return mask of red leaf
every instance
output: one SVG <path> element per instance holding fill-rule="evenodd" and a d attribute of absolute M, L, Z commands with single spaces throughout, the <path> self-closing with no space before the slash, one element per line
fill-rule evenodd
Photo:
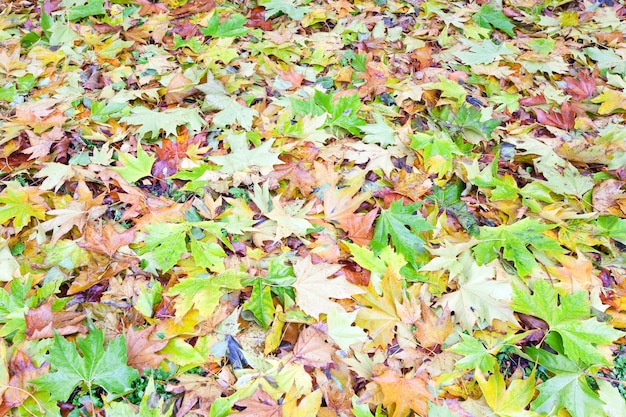
<path fill-rule="evenodd" d="M 257 6 L 250 10 L 248 17 L 248 20 L 245 26 L 250 27 L 257 27 L 262 29 L 266 31 L 272 31 L 272 23 L 265 20 L 265 8 L 261 6 Z"/>
<path fill-rule="evenodd" d="M 564 78 L 568 86 L 563 90 L 571 95 L 574 100 L 581 100 L 594 96 L 596 89 L 596 79 L 590 72 L 585 70 L 580 72 L 577 78 L 569 76 Z"/>
<path fill-rule="evenodd" d="M 539 108 L 535 110 L 538 122 L 542 124 L 553 126 L 562 129 L 569 130 L 573 128 L 575 123 L 575 117 L 576 113 L 573 106 L 566 102 L 561 105 L 561 112 L 556 112 L 553 110 L 547 113 Z"/>

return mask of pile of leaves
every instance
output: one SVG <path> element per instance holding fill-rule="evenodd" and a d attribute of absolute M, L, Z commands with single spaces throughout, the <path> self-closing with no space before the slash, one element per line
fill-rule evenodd
<path fill-rule="evenodd" d="M 265 0 L 230 3 L 207 0 L 0 0 L 0 281 L 0 415 L 37 416 L 410 416 L 626 416 L 626 259 L 626 7 L 615 0 L 406 1 L 392 0 L 350 1 Z"/>

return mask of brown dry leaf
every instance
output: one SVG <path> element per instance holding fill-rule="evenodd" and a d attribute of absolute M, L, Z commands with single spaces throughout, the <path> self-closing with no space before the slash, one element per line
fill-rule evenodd
<path fill-rule="evenodd" d="M 567 85 L 564 90 L 575 100 L 581 100 L 592 97 L 595 94 L 597 85 L 596 78 L 597 74 L 590 73 L 587 69 L 579 72 L 576 78 L 569 76 L 564 79 Z"/>
<path fill-rule="evenodd" d="M 86 318 L 85 314 L 75 312 L 65 311 L 52 312 L 52 300 L 34 309 L 30 309 L 25 315 L 26 327 L 26 337 L 30 340 L 54 337 L 54 329 L 61 335 L 68 335 L 76 333 L 86 334 L 89 329 L 81 322 Z"/>
<path fill-rule="evenodd" d="M 366 214 L 359 213 L 345 218 L 341 226 L 346 229 L 349 238 L 356 244 L 361 246 L 369 244 L 373 236 L 374 230 L 373 226 L 379 212 L 379 208 L 376 208 Z"/>
<path fill-rule="evenodd" d="M 370 198 L 370 193 L 361 193 L 359 190 L 361 185 L 360 181 L 351 186 L 342 188 L 333 187 L 328 188 L 324 194 L 324 218 L 344 229 L 342 225 L 345 220 L 354 216 L 355 211 L 360 207 L 363 202 Z"/>
<path fill-rule="evenodd" d="M 208 12 L 214 9 L 216 5 L 213 0 L 191 0 L 182 6 L 174 10 L 170 11 L 170 14 L 180 18 L 194 14 L 204 12 Z"/>
<path fill-rule="evenodd" d="M 387 408 L 389 417 L 403 417 L 409 414 L 411 410 L 420 415 L 426 415 L 428 410 L 428 401 L 432 401 L 433 397 L 428 387 L 428 379 L 424 372 L 421 372 L 416 375 L 412 376 L 401 375 L 396 371 L 390 369 L 381 364 L 377 364 L 374 369 L 374 375 L 372 379 L 378 386 L 382 392 L 383 396 L 382 404 Z"/>
<path fill-rule="evenodd" d="M 296 198 L 297 194 L 296 190 L 299 190 L 303 196 L 307 196 L 311 194 L 313 190 L 317 185 L 317 181 L 310 172 L 312 170 L 302 161 L 296 160 L 292 157 L 283 158 L 285 163 L 280 165 L 275 166 L 274 170 L 268 176 L 270 179 L 278 181 L 288 179 L 289 181 L 288 185 L 283 195 L 286 198 Z"/>
<path fill-rule="evenodd" d="M 25 131 L 29 137 L 29 141 L 31 146 L 23 150 L 23 152 L 30 155 L 29 160 L 36 159 L 40 159 L 47 160 L 51 155 L 50 151 L 52 146 L 60 141 L 64 138 L 65 134 L 64 130 L 59 126 L 55 126 L 51 131 L 43 133 L 41 136 L 36 135 L 29 130 Z"/>
<path fill-rule="evenodd" d="M 29 356 L 21 350 L 17 350 L 13 355 L 8 364 L 1 363 L 0 366 L 6 366 L 10 377 L 7 385 L 3 387 L 4 391 L 2 395 L 0 407 L 0 416 L 6 415 L 12 408 L 20 406 L 31 394 L 26 388 L 31 381 L 49 372 L 50 365 L 47 361 L 39 367 L 35 367 Z"/>
<path fill-rule="evenodd" d="M 68 291 L 68 295 L 73 295 L 79 292 L 85 291 L 94 285 L 100 282 L 105 281 L 118 274 L 130 265 L 126 262 L 121 262 L 113 261 L 107 256 L 101 255 L 97 253 L 89 252 L 90 255 L 87 267 L 81 269 L 79 274 L 73 281 Z"/>
<path fill-rule="evenodd" d="M 197 89 L 193 87 L 192 81 L 179 72 L 171 79 L 167 86 L 165 95 L 163 97 L 167 105 L 174 104 L 181 104 L 184 99 L 196 93 Z"/>
<path fill-rule="evenodd" d="M 103 227 L 99 224 L 89 223 L 85 229 L 84 236 L 86 242 L 77 242 L 78 246 L 91 251 L 113 257 L 120 248 L 129 244 L 134 240 L 136 229 L 134 228 L 127 229 L 120 233 L 118 233 L 114 224 L 107 222 Z"/>
<path fill-rule="evenodd" d="M 422 197 L 432 189 L 433 183 L 430 179 L 428 173 L 422 172 L 416 169 L 409 173 L 404 168 L 395 173 L 392 174 L 390 180 L 394 187 L 393 188 L 395 192 L 409 198 L 414 202 L 420 201 Z"/>
<path fill-rule="evenodd" d="M 139 13 L 142 16 L 153 14 L 168 13 L 168 8 L 163 3 L 159 2 L 154 3 L 149 0 L 135 0 L 135 2 L 141 6 Z"/>
<path fill-rule="evenodd" d="M 366 66 L 366 71 L 358 76 L 364 80 L 364 84 L 359 87 L 358 91 L 359 97 L 364 97 L 372 94 L 376 96 L 388 91 L 386 84 L 389 78 L 389 72 L 385 65 L 374 62 L 368 62 Z"/>
<path fill-rule="evenodd" d="M 333 362 L 332 356 L 335 351 L 334 347 L 326 341 L 326 335 L 314 327 L 310 326 L 301 331 L 293 350 L 294 357 L 304 364 L 316 368 L 326 368 L 328 364 Z"/>
<path fill-rule="evenodd" d="M 127 357 L 128 357 L 127 364 L 138 370 L 142 376 L 145 368 L 158 368 L 161 362 L 165 359 L 166 355 L 161 355 L 156 353 L 165 347 L 168 341 L 151 338 L 155 330 L 155 326 L 150 326 L 140 330 L 134 330 L 131 326 L 128 330 L 126 335 Z"/>
<path fill-rule="evenodd" d="M 451 319 L 451 312 L 447 306 L 443 310 L 439 317 L 424 300 L 421 300 L 421 310 L 422 320 L 415 323 L 416 327 L 414 333 L 419 343 L 423 348 L 435 351 L 438 351 L 446 339 L 454 330 L 454 325 Z"/>
<path fill-rule="evenodd" d="M 319 411 L 326 409 L 327 415 L 339 416 L 344 415 L 351 415 L 352 407 L 352 398 L 354 394 L 353 386 L 354 382 L 347 364 L 341 361 L 336 361 L 328 373 L 320 369 L 316 369 L 314 374 L 318 385 L 323 393 L 326 407 Z"/>
<path fill-rule="evenodd" d="M 175 394 L 185 393 L 175 417 L 183 417 L 191 412 L 208 417 L 211 405 L 215 400 L 220 397 L 225 390 L 225 387 L 221 386 L 218 381 L 209 375 L 205 376 L 194 374 L 183 374 L 176 377 L 179 382 L 167 384 L 166 390 Z"/>
<path fill-rule="evenodd" d="M 243 417 L 282 417 L 281 406 L 279 404 L 260 388 L 258 388 L 253 395 L 243 400 L 236 402 L 237 407 L 247 407 L 235 415 Z"/>
<path fill-rule="evenodd" d="M 626 193 L 620 193 L 620 189 L 626 182 L 613 179 L 608 179 L 598 184 L 593 188 L 592 195 L 592 203 L 594 210 L 602 214 L 620 215 L 620 211 L 617 202 L 617 200 L 626 196 Z"/>

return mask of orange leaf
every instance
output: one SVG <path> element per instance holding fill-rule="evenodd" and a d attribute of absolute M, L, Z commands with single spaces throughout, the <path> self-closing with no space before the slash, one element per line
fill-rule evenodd
<path fill-rule="evenodd" d="M 283 78 L 282 79 L 292 84 L 287 90 L 293 90 L 299 88 L 304 80 L 304 76 L 298 73 L 292 68 L 290 68 L 288 73 L 277 69 L 277 73 Z"/>
<path fill-rule="evenodd" d="M 120 247 L 128 245 L 134 240 L 135 234 L 135 228 L 131 228 L 119 233 L 116 230 L 115 226 L 111 223 L 106 223 L 104 227 L 93 225 L 91 223 L 86 226 L 84 234 L 85 242 L 77 242 L 78 246 L 91 251 L 112 257 Z"/>
<path fill-rule="evenodd" d="M 81 313 L 66 311 L 52 312 L 52 300 L 34 309 L 30 309 L 25 315 L 26 327 L 26 335 L 29 340 L 55 337 L 53 329 L 62 335 L 68 335 L 76 333 L 87 333 L 87 327 L 81 323 L 86 316 Z"/>
<path fill-rule="evenodd" d="M 257 388 L 253 395 L 243 400 L 239 401 L 235 404 L 239 407 L 246 407 L 245 410 L 239 412 L 236 416 L 243 417 L 281 417 L 282 414 L 280 405 L 266 393 L 259 388 Z"/>
<path fill-rule="evenodd" d="M 403 376 L 391 369 L 385 368 L 382 373 L 373 377 L 373 381 L 378 385 L 383 395 L 383 405 L 387 408 L 389 417 L 404 417 L 412 410 L 419 415 L 426 415 L 428 410 L 428 401 L 432 401 L 433 397 L 428 388 L 427 378 L 424 373 L 419 373 L 412 377 Z M 383 365 L 377 365 L 374 370 L 374 374 L 378 373 L 376 367 L 383 367 Z"/>
<path fill-rule="evenodd" d="M 421 300 L 421 310 L 422 320 L 415 323 L 416 327 L 414 333 L 420 345 L 424 348 L 431 350 L 438 351 L 446 339 L 454 330 L 454 326 L 451 320 L 451 314 L 450 309 L 446 306 L 443 310 L 440 317 L 434 313 L 428 304 Z"/>
<path fill-rule="evenodd" d="M 128 329 L 126 336 L 127 354 L 128 357 L 127 364 L 138 370 L 142 375 L 145 368 L 157 368 L 166 356 L 155 353 L 166 347 L 164 346 L 169 342 L 166 340 L 156 340 L 149 338 L 155 331 L 154 325 L 140 330 L 133 330 L 132 327 Z"/>

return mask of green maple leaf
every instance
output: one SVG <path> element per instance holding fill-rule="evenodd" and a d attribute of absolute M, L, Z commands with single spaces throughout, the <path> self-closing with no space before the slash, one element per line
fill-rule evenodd
<path fill-rule="evenodd" d="M 308 7 L 304 6 L 300 6 L 289 0 L 271 0 L 261 4 L 266 10 L 265 14 L 265 18 L 269 18 L 280 13 L 282 13 L 288 16 L 292 19 L 297 21 L 302 19 L 306 13 L 310 12 L 312 10 Z"/>
<path fill-rule="evenodd" d="M 234 14 L 221 23 L 218 13 L 214 13 L 208 21 L 206 28 L 201 28 L 200 31 L 206 36 L 219 37 L 234 37 L 246 35 L 249 29 L 244 26 L 247 22 L 247 19 L 242 14 Z"/>
<path fill-rule="evenodd" d="M 148 233 L 144 241 L 145 245 L 140 249 L 140 254 L 150 253 L 151 256 L 156 262 L 163 272 L 169 271 L 179 260 L 182 254 L 187 251 L 186 239 L 187 233 L 190 229 L 189 224 L 163 223 L 151 224 L 146 226 Z"/>
<path fill-rule="evenodd" d="M 460 334 L 462 341 L 454 345 L 447 350 L 465 356 L 456 362 L 456 369 L 473 369 L 477 368 L 486 373 L 494 370 L 497 364 L 497 361 L 495 357 L 485 346 L 481 341 L 471 336 L 461 333 Z"/>
<path fill-rule="evenodd" d="M 473 249 L 476 259 L 479 264 L 487 263 L 497 258 L 500 249 L 504 249 L 503 254 L 504 259 L 513 261 L 520 277 L 524 277 L 532 274 L 534 268 L 538 267 L 535 256 L 528 248 L 529 245 L 538 250 L 549 251 L 560 253 L 565 250 L 555 241 L 546 237 L 542 233 L 557 226 L 540 224 L 537 220 L 526 218 L 510 225 L 503 225 L 496 227 L 481 227 L 479 238 L 480 242 Z"/>
<path fill-rule="evenodd" d="M 430 83 L 422 85 L 422 88 L 441 90 L 441 97 L 454 99 L 458 103 L 464 103 L 467 93 L 464 87 L 458 83 L 452 80 L 448 80 L 441 76 L 439 76 L 440 82 L 436 83 Z"/>
<path fill-rule="evenodd" d="M 363 138 L 364 143 L 376 143 L 385 148 L 388 146 L 393 145 L 396 141 L 396 133 L 394 129 L 386 123 L 383 117 L 377 113 L 374 113 L 373 116 L 375 120 L 375 124 L 370 124 L 360 127 L 361 131 L 367 134 Z"/>
<path fill-rule="evenodd" d="M 328 116 L 324 123 L 323 127 L 337 127 L 345 130 L 354 135 L 360 135 L 362 127 L 366 125 L 366 121 L 358 117 L 358 113 L 362 106 L 362 103 L 357 93 L 347 97 L 341 97 L 336 101 L 334 101 L 333 92 L 325 93 L 316 89 L 312 100 L 293 100 L 292 105 L 296 113 L 303 115 L 311 114 L 317 117 L 327 112 Z"/>
<path fill-rule="evenodd" d="M 12 219 L 15 233 L 19 233 L 23 228 L 29 224 L 32 218 L 36 218 L 41 220 L 45 220 L 47 208 L 43 205 L 45 202 L 39 195 L 40 191 L 35 187 L 22 187 L 16 182 L 6 182 L 7 186 L 0 195 L 0 225 Z"/>
<path fill-rule="evenodd" d="M 200 116 L 197 108 L 190 108 L 178 107 L 162 111 L 156 110 L 152 110 L 139 106 L 132 109 L 132 115 L 122 117 L 119 121 L 132 125 L 137 125 L 141 127 L 137 130 L 138 137 L 142 138 L 149 133 L 149 139 L 154 140 L 159 136 L 161 130 L 163 130 L 166 136 L 176 135 L 178 126 L 186 126 L 190 132 L 190 136 L 198 132 L 204 126 L 205 122 Z"/>
<path fill-rule="evenodd" d="M 481 64 L 489 64 L 495 61 L 501 57 L 501 55 L 509 55 L 517 52 L 516 48 L 511 47 L 507 43 L 497 44 L 490 40 L 485 40 L 480 43 L 473 43 L 469 50 L 455 53 L 456 57 L 460 58 L 463 63 L 468 65 Z"/>
<path fill-rule="evenodd" d="M 139 143 L 137 146 L 137 158 L 127 153 L 118 152 L 118 158 L 123 167 L 113 167 L 112 169 L 119 173 L 127 182 L 132 183 L 140 179 L 151 175 L 152 166 L 156 160 L 156 158 L 147 154 L 143 149 Z"/>
<path fill-rule="evenodd" d="M 74 6 L 69 9 L 68 19 L 71 21 L 75 21 L 85 17 L 92 16 L 101 15 L 106 13 L 104 6 L 104 0 L 90 0 L 86 4 L 79 6 Z"/>
<path fill-rule="evenodd" d="M 374 233 L 370 246 L 376 253 L 379 253 L 392 242 L 398 253 L 402 254 L 406 261 L 417 269 L 417 259 L 419 254 L 424 252 L 423 246 L 425 242 L 418 234 L 420 232 L 433 229 L 433 227 L 422 218 L 417 211 L 421 205 L 417 203 L 405 205 L 403 205 L 403 200 L 397 200 L 390 204 L 389 209 L 382 211 L 376 222 Z"/>
<path fill-rule="evenodd" d="M 54 400 L 66 401 L 77 386 L 89 391 L 96 387 L 101 387 L 111 394 L 122 394 L 129 391 L 131 382 L 139 377 L 138 371 L 126 365 L 127 357 L 125 338 L 120 336 L 110 342 L 105 350 L 103 332 L 94 327 L 85 338 L 78 338 L 76 345 L 70 342 L 55 332 L 54 341 L 49 350 L 49 362 L 57 370 L 33 381 L 41 389 L 50 392 Z M 82 355 L 77 351 L 76 346 L 81 351 Z"/>
<path fill-rule="evenodd" d="M 577 363 L 590 365 L 603 364 L 610 364 L 595 346 L 600 345 L 608 345 L 625 334 L 604 323 L 599 322 L 591 317 L 587 291 L 581 291 L 571 295 L 559 296 L 556 290 L 546 281 L 541 280 L 535 283 L 532 295 L 520 288 L 515 287 L 513 301 L 511 307 L 516 311 L 540 318 L 548 324 L 550 332 L 546 340 L 555 350 L 561 351 L 571 360 Z M 558 338 L 554 333 L 558 334 Z"/>
<path fill-rule="evenodd" d="M 531 404 L 531 409 L 539 413 L 556 415 L 559 410 L 566 408 L 572 417 L 587 417 L 593 415 L 595 411 L 601 410 L 604 404 L 599 398 L 597 393 L 590 388 L 585 377 L 588 372 L 580 367 L 574 362 L 561 355 L 555 355 L 541 349 L 529 347 L 524 350 L 532 359 L 547 369 L 553 376 L 538 386 L 539 394 Z"/>
<path fill-rule="evenodd" d="M 227 136 L 225 141 L 229 143 L 230 150 L 229 154 L 221 156 L 214 156 L 208 157 L 211 161 L 222 166 L 221 172 L 230 174 L 238 172 L 248 172 L 251 166 L 257 166 L 264 175 L 269 173 L 275 165 L 284 163 L 278 158 L 279 154 L 271 151 L 272 144 L 274 143 L 274 139 L 268 140 L 255 148 L 249 149 L 245 133 L 239 134 L 235 134 L 231 132 Z"/>
<path fill-rule="evenodd" d="M 202 277 L 188 277 L 183 279 L 168 291 L 166 295 L 176 296 L 176 317 L 181 318 L 192 309 L 196 309 L 203 318 L 207 319 L 211 316 L 218 305 L 220 298 L 230 290 L 236 290 L 242 288 L 241 280 L 247 277 L 247 274 L 230 270 L 215 276 L 210 276 L 207 274 Z"/>
<path fill-rule="evenodd" d="M 478 14 L 473 15 L 473 20 L 480 26 L 488 29 L 492 27 L 499 29 L 506 33 L 511 37 L 515 36 L 513 29 L 515 26 L 508 17 L 506 17 L 502 11 L 496 9 L 487 4 L 482 6 Z"/>
<path fill-rule="evenodd" d="M 596 61 L 602 75 L 605 75 L 609 68 L 614 73 L 626 76 L 626 63 L 623 58 L 618 55 L 613 49 L 602 49 L 595 47 L 588 47 L 583 49 L 586 55 L 593 60 Z"/>

